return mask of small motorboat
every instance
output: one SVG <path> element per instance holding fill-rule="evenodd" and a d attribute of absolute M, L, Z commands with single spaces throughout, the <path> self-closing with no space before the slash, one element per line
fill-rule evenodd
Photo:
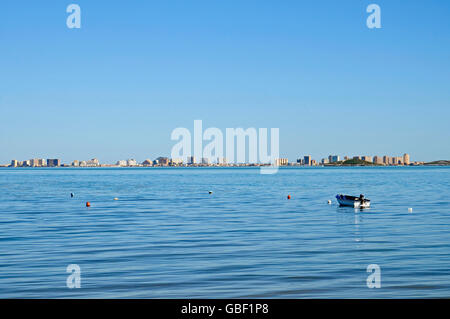
<path fill-rule="evenodd" d="M 347 206 L 357 208 L 369 208 L 370 206 L 370 200 L 365 198 L 362 194 L 358 197 L 340 194 L 339 194 L 335 196 L 340 206 Z"/>

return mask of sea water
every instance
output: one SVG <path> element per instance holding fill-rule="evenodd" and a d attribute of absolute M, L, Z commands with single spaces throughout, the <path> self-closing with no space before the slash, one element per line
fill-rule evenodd
<path fill-rule="evenodd" d="M 383 298 L 450 297 L 450 167 L 367 167 L 335 168 L 319 167 L 315 168 L 286 168 L 273 175 L 261 175 L 256 168 L 102 168 L 0 169 L 0 298 Z M 335 195 L 339 193 L 357 196 L 361 193 L 371 200 L 371 209 L 361 210 L 337 206 Z M 80 288 L 68 288 L 66 267 L 73 264 L 80 267 Z M 380 270 L 380 288 L 369 288 L 367 266 L 377 264 Z M 85 207 L 88 200 L 92 207 Z"/>

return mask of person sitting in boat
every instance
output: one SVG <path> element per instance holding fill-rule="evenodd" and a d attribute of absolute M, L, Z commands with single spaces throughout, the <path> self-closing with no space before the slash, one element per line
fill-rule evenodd
<path fill-rule="evenodd" d="M 360 194 L 359 199 L 361 203 L 364 203 L 364 195 L 362 194 Z"/>

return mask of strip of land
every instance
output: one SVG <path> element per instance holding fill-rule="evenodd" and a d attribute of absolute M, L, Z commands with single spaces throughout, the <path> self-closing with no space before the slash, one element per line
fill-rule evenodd
<path fill-rule="evenodd" d="M 383 164 L 379 164 L 362 160 L 360 159 L 349 159 L 347 160 L 324 164 L 324 166 L 387 166 Z M 450 161 L 448 160 L 437 160 L 439 161 L 427 162 L 420 165 L 416 165 L 412 164 L 412 166 L 446 166 L 450 165 Z"/>

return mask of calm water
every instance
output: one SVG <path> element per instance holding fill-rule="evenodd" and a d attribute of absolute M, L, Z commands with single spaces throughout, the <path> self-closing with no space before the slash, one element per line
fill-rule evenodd
<path fill-rule="evenodd" d="M 450 297 L 450 168 L 411 167 L 407 168 L 310 168 L 282 169 L 277 175 L 260 175 L 256 169 L 0 169 L 0 297 L 17 297 L 143 298 L 230 297 L 319 298 Z M 337 207 L 334 196 L 338 192 L 356 194 L 363 193 L 372 200 L 372 208 L 362 211 Z M 81 268 L 81 289 L 66 288 L 66 266 L 77 263 Z M 369 289 L 366 285 L 368 264 L 378 264 L 381 268 L 381 289 Z M 86 200 L 93 205 L 89 208 L 84 207 Z M 332 205 L 327 204 L 328 199 L 334 200 Z"/>

